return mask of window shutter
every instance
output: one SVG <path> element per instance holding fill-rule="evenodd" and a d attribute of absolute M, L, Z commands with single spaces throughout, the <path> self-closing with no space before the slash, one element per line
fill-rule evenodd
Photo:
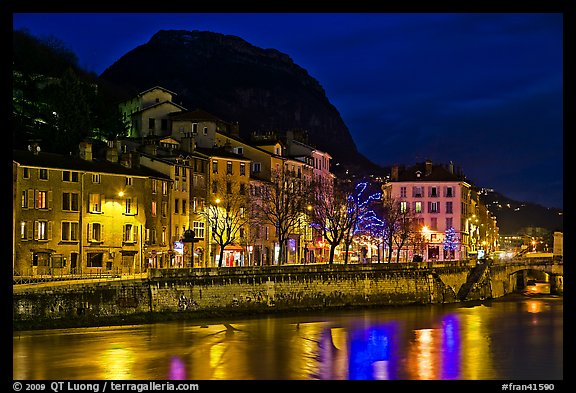
<path fill-rule="evenodd" d="M 52 239 L 53 222 L 48 220 L 47 226 L 47 238 L 48 240 L 52 240 Z"/>
<path fill-rule="evenodd" d="M 34 221 L 33 231 L 34 239 L 34 240 L 38 240 L 38 221 Z"/>
<path fill-rule="evenodd" d="M 437 213 L 440 213 L 440 204 L 441 206 L 440 202 L 436 202 Z"/>
<path fill-rule="evenodd" d="M 89 223 L 87 225 L 87 241 L 91 241 L 92 239 L 92 225 L 93 224 Z"/>
<path fill-rule="evenodd" d="M 100 236 L 98 240 L 101 241 L 103 241 L 104 237 L 104 225 L 102 224 L 100 224 Z"/>
<path fill-rule="evenodd" d="M 28 203 L 27 208 L 30 209 L 34 209 L 34 200 L 35 202 L 34 195 L 34 189 L 28 189 L 28 193 L 27 195 L 28 199 Z"/>
<path fill-rule="evenodd" d="M 105 194 L 101 194 L 100 197 L 100 201 L 99 212 L 103 212 L 103 208 L 105 201 Z"/>
<path fill-rule="evenodd" d="M 139 198 L 135 197 L 133 199 L 133 205 L 131 209 L 131 212 L 136 215 L 138 214 L 138 199 Z"/>
<path fill-rule="evenodd" d="M 134 225 L 133 226 L 133 239 L 131 239 L 135 242 L 139 241 L 138 240 L 138 226 Z"/>
<path fill-rule="evenodd" d="M 50 211 L 52 208 L 53 193 L 52 191 L 48 191 L 47 194 L 47 207 Z"/>

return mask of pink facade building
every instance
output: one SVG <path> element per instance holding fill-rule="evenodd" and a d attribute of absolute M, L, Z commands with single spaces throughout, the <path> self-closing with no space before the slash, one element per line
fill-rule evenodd
<path fill-rule="evenodd" d="M 417 221 L 418 239 L 401 251 L 401 261 L 413 261 L 419 253 L 425 261 L 459 260 L 477 256 L 479 251 L 488 252 L 492 246 L 492 234 L 497 231 L 495 218 L 481 213 L 487 211 L 479 200 L 479 196 L 473 185 L 469 183 L 461 171 L 456 171 L 453 164 L 445 165 L 433 165 L 432 161 L 428 160 L 410 167 L 393 166 L 389 181 L 382 186 L 385 195 L 399 201 L 401 208 L 411 211 Z M 454 235 L 446 235 L 449 228 L 454 228 Z M 454 247 L 445 247 L 449 243 Z M 453 237 L 447 241 L 447 236 Z"/>

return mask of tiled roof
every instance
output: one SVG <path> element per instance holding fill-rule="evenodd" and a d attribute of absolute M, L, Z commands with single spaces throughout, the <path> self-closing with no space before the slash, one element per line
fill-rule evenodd
<path fill-rule="evenodd" d="M 392 182 L 399 182 L 436 181 L 459 181 L 466 180 L 465 176 L 454 169 L 453 172 L 443 165 L 435 164 L 437 165 L 430 164 L 431 170 L 429 174 L 427 174 L 426 167 L 426 163 L 422 162 L 409 167 L 398 167 L 398 179 L 396 180 L 391 179 Z"/>
<path fill-rule="evenodd" d="M 45 152 L 40 152 L 37 154 L 24 150 L 13 150 L 13 161 L 25 166 L 42 167 L 40 168 L 82 171 L 99 173 L 122 174 L 120 175 L 141 176 L 163 178 L 169 179 L 169 176 L 163 174 L 142 166 L 138 168 L 129 168 L 124 166 L 119 163 L 115 163 L 104 160 L 96 160 L 88 161 L 78 157 Z"/>

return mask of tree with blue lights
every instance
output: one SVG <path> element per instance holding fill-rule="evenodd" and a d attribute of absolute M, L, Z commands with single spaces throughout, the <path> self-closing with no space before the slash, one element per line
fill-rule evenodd
<path fill-rule="evenodd" d="M 370 219 L 374 214 L 370 212 L 369 203 L 379 199 L 379 194 L 365 195 L 368 184 L 363 182 L 354 184 L 348 180 L 336 180 L 332 185 L 317 184 L 312 188 L 313 199 L 311 203 L 314 207 L 311 215 L 312 219 L 311 226 L 321 232 L 325 241 L 330 245 L 329 258 L 328 262 L 332 265 L 337 246 L 343 243 L 345 248 L 344 257 L 344 263 L 348 263 L 348 252 L 353 239 L 358 232 L 360 224 Z"/>
<path fill-rule="evenodd" d="M 455 230 L 452 226 L 445 231 L 445 237 L 443 241 L 443 247 L 449 258 L 452 259 L 456 250 L 457 250 L 459 245 L 459 241 Z"/>

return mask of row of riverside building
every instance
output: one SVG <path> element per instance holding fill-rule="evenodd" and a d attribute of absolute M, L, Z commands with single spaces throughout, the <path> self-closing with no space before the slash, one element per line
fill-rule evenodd
<path fill-rule="evenodd" d="M 330 183 L 336 178 L 331 171 L 331 155 L 307 144 L 305 132 L 298 130 L 287 131 L 280 139 L 276 134 L 255 135 L 249 143 L 240 138 L 238 124 L 224 121 L 202 110 L 189 111 L 173 102 L 174 93 L 161 87 L 153 87 L 120 104 L 125 121 L 130 125 L 127 137 L 104 143 L 85 141 L 80 144 L 78 155 L 68 156 L 43 152 L 39 146 L 31 145 L 28 150 L 13 150 L 13 270 L 15 275 L 29 276 L 103 273 L 120 274 L 137 274 L 151 268 L 214 267 L 219 265 L 220 249 L 212 238 L 211 229 L 201 212 L 222 193 L 245 195 L 248 199 L 269 184 L 273 173 L 282 169 L 295 178 Z M 390 177 L 384 185 L 384 191 L 418 213 L 427 241 L 424 259 L 465 259 L 480 249 L 493 250 L 498 243 L 496 221 L 479 201 L 477 191 L 453 169 L 427 162 L 410 168 L 394 166 Z M 224 248 L 222 266 L 252 266 L 277 264 L 279 247 L 274 225 L 262 224 L 258 228 L 242 227 L 238 240 Z M 327 246 L 320 235 L 307 224 L 290 234 L 286 247 L 285 264 L 326 262 Z M 460 247 L 450 255 L 443 254 L 441 244 L 447 227 L 455 227 L 459 237 Z M 195 243 L 182 242 L 186 230 L 194 230 Z M 401 260 L 412 260 L 412 252 L 406 251 Z M 376 254 L 369 248 L 367 258 Z"/>

